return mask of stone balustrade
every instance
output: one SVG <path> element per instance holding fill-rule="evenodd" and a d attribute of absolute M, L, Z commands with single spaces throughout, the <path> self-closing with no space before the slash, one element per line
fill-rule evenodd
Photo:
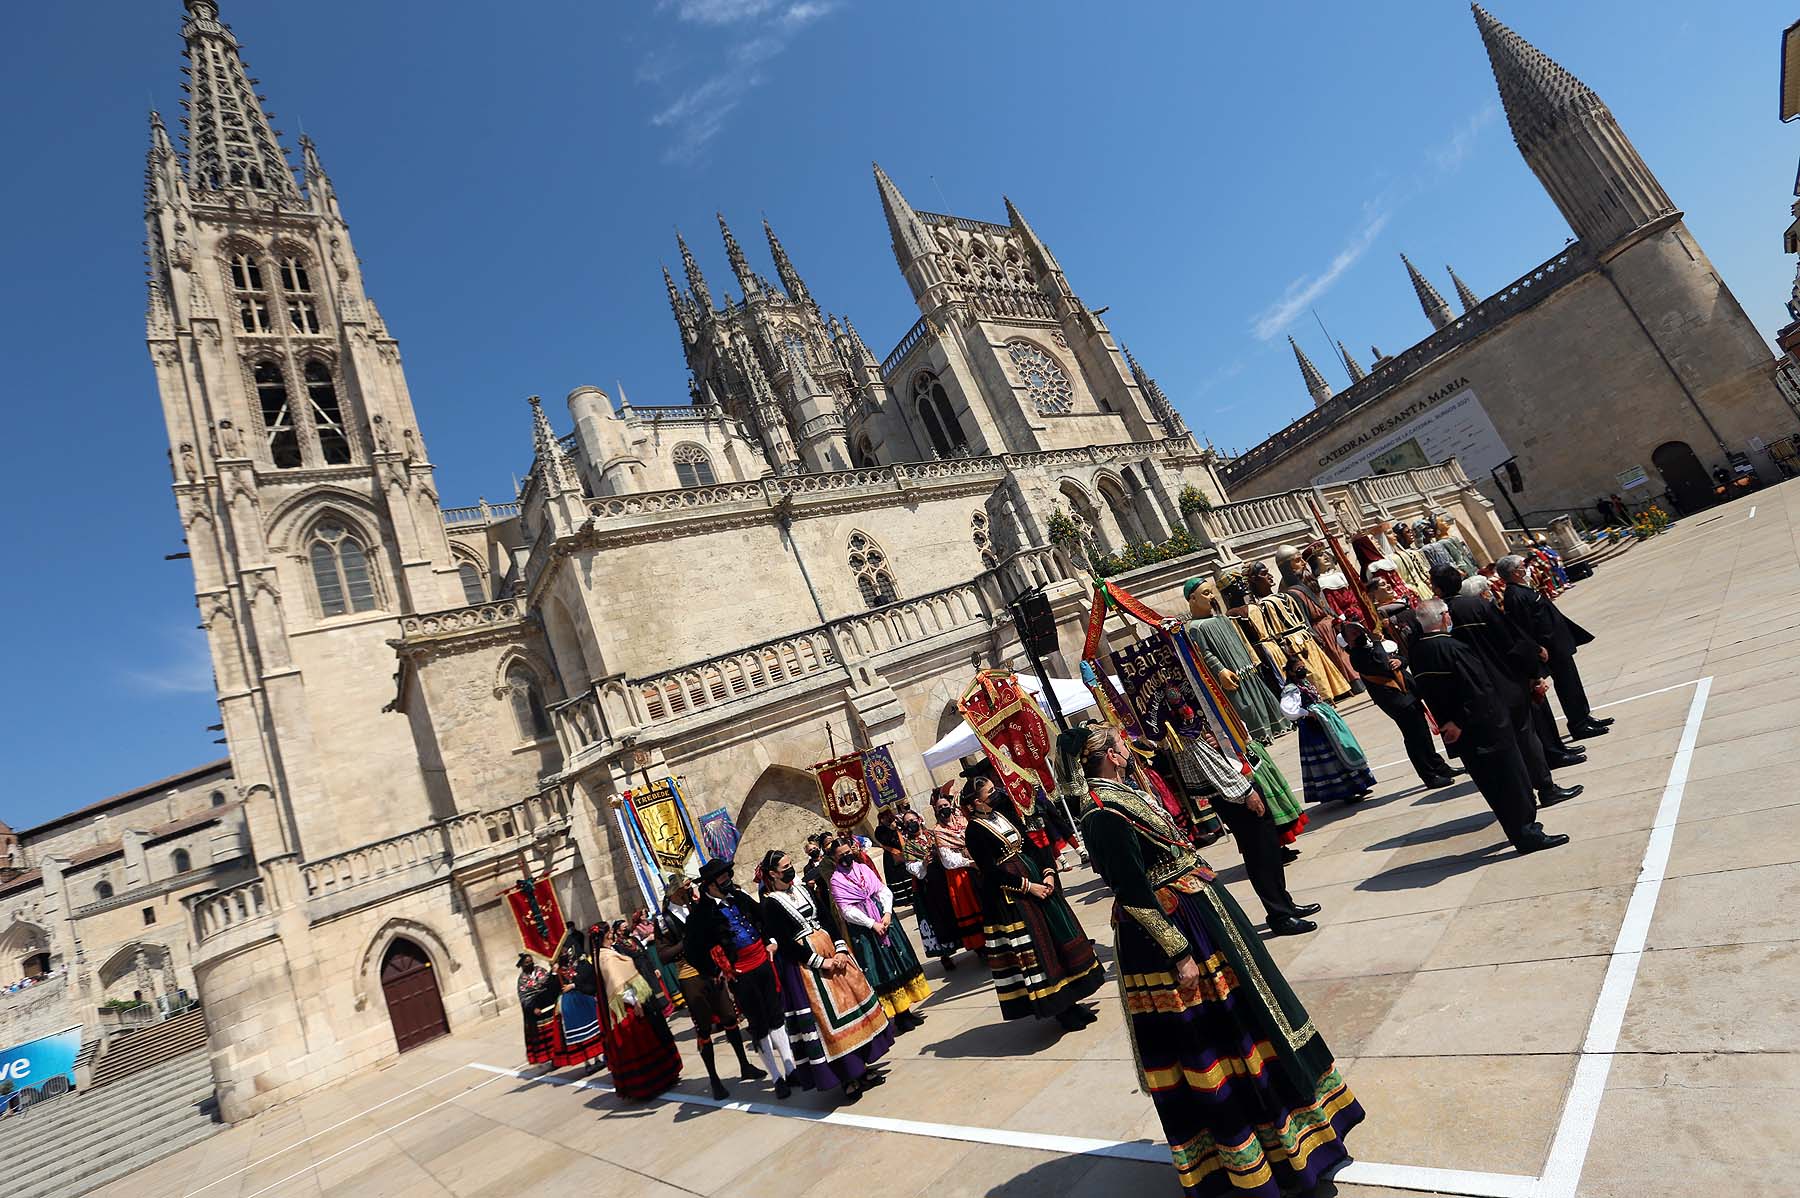
<path fill-rule="evenodd" d="M 265 881 L 260 877 L 195 901 L 192 907 L 197 939 L 202 942 L 235 928 L 265 919 L 273 913 Z"/>
<path fill-rule="evenodd" d="M 447 844 L 439 827 L 431 825 L 389 839 L 358 847 L 338 855 L 302 865 L 301 872 L 306 895 L 310 898 L 337 891 L 418 866 L 434 867 L 448 860 Z"/>
<path fill-rule="evenodd" d="M 638 708 L 648 723 L 660 722 L 724 704 L 840 665 L 826 625 L 814 628 L 632 682 L 630 688 L 641 702 Z"/>
<path fill-rule="evenodd" d="M 937 331 L 926 316 L 921 316 L 896 345 L 882 363 L 881 372 L 884 378 L 889 376 L 927 336 L 936 339 Z"/>
<path fill-rule="evenodd" d="M 476 506 L 442 509 L 442 514 L 446 527 L 452 529 L 484 525 L 496 521 L 515 518 L 520 514 L 520 505 L 516 502 L 493 504 L 484 502 Z"/>
<path fill-rule="evenodd" d="M 408 640 L 463 633 L 517 622 L 523 615 L 523 603 L 516 599 L 508 598 L 437 612 L 405 615 L 400 618 L 401 635 Z"/>

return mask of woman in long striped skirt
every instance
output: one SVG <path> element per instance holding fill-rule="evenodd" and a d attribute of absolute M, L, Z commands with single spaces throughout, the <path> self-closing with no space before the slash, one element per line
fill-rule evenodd
<path fill-rule="evenodd" d="M 672 1035 L 648 984 L 634 959 L 614 947 L 615 935 L 612 927 L 598 923 L 591 929 L 594 963 L 598 979 L 598 1014 L 605 1046 L 606 1063 L 616 1091 L 627 1099 L 648 1099 L 665 1092 L 679 1080 L 682 1062 Z"/>
<path fill-rule="evenodd" d="M 575 943 L 566 945 L 562 951 L 555 974 L 561 992 L 558 1004 L 559 1044 L 551 1059 L 558 1068 L 586 1064 L 592 1070 L 594 1061 L 604 1054 L 597 1000 L 597 977 L 592 962 L 586 959 L 579 949 L 580 933 L 573 932 Z"/>
<path fill-rule="evenodd" d="M 1122 781 L 1131 750 L 1114 730 L 1091 726 L 1065 732 L 1058 742 L 1065 785 L 1086 792 L 1080 826 L 1095 868 L 1114 893 L 1118 978 L 1143 1090 L 1150 1095 L 1164 1129 L 1181 1185 L 1188 1198 L 1269 1198 L 1311 1191 L 1350 1161 L 1344 1138 L 1365 1116 L 1302 1004 L 1292 993 L 1243 913 L 1158 803 Z"/>

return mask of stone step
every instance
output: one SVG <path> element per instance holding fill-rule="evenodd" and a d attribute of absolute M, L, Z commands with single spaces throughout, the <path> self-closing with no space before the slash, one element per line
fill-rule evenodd
<path fill-rule="evenodd" d="M 195 1008 L 113 1042 L 93 1066 L 93 1084 L 96 1088 L 115 1083 L 119 1079 L 204 1046 L 206 1038 L 204 1014 L 199 1008 Z"/>
<path fill-rule="evenodd" d="M 117 1117 L 166 1101 L 191 1104 L 212 1094 L 213 1084 L 208 1056 L 202 1052 L 170 1062 L 135 1076 L 132 1080 L 101 1091 L 89 1090 L 53 1099 L 29 1108 L 24 1114 L 11 1116 L 0 1122 L 0 1154 L 15 1160 L 44 1143 L 72 1134 L 70 1128 L 91 1123 L 109 1126 Z"/>
<path fill-rule="evenodd" d="M 134 1172 L 206 1139 L 224 1129 L 225 1124 L 196 1119 L 184 1126 L 173 1127 L 152 1141 L 133 1144 L 106 1156 L 87 1159 L 72 1170 L 50 1172 L 8 1186 L 8 1198 L 74 1198 Z"/>
<path fill-rule="evenodd" d="M 157 1150 L 163 1141 L 198 1124 L 223 1127 L 212 1118 L 209 1100 L 204 1109 L 199 1102 L 177 1102 L 164 1099 L 155 1110 L 102 1121 L 71 1132 L 67 1137 L 44 1142 L 27 1156 L 16 1158 L 8 1179 L 9 1194 L 18 1185 L 28 1185 L 42 1177 L 60 1179 L 59 1184 L 66 1186 L 72 1177 L 84 1177 L 89 1170 L 114 1160 L 137 1160 Z"/>

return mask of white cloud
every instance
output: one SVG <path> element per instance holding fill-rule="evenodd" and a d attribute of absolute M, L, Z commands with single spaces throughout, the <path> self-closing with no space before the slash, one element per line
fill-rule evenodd
<path fill-rule="evenodd" d="M 128 685 L 141 692 L 153 694 L 214 694 L 215 690 L 212 661 L 206 635 L 196 629 L 183 629 L 166 634 L 168 649 L 161 663 L 121 671 L 121 678 Z"/>
<path fill-rule="evenodd" d="M 1362 225 L 1322 272 L 1314 276 L 1304 276 L 1291 282 L 1283 296 L 1254 319 L 1253 330 L 1257 340 L 1269 340 L 1284 330 L 1294 319 L 1317 301 L 1365 254 L 1388 223 L 1391 214 L 1385 208 L 1365 207 Z"/>
<path fill-rule="evenodd" d="M 1464 121 L 1448 140 L 1432 152 L 1432 158 L 1439 172 L 1446 174 L 1456 171 L 1468 157 L 1483 130 L 1496 119 L 1500 112 L 1499 104 L 1491 102 Z"/>
<path fill-rule="evenodd" d="M 692 163 L 727 126 L 729 117 L 767 77 L 763 68 L 786 50 L 793 35 L 839 8 L 839 0 L 663 0 L 658 11 L 672 11 L 678 21 L 729 30 L 734 42 L 722 55 L 710 74 L 699 83 L 676 96 L 648 118 L 653 127 L 668 131 L 672 138 L 661 155 L 666 163 Z M 655 84 L 667 75 L 667 51 L 652 50 L 636 70 L 639 82 Z"/>

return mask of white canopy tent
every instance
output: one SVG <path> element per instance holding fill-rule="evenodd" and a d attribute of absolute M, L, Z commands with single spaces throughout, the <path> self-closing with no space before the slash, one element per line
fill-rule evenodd
<path fill-rule="evenodd" d="M 961 723 L 923 753 L 923 758 L 929 769 L 953 764 L 963 757 L 980 753 L 980 747 L 974 732 L 965 721 Z M 1095 700 L 1085 684 L 1078 680 L 1052 677 L 1050 682 L 1057 700 L 1065 716 L 1071 717 L 1095 707 Z M 1043 696 L 1043 687 L 1034 675 L 1018 674 L 1020 685 L 1045 706 L 1045 715 L 1051 715 Z M 1121 686 L 1114 676 L 1111 680 L 1115 687 Z"/>

